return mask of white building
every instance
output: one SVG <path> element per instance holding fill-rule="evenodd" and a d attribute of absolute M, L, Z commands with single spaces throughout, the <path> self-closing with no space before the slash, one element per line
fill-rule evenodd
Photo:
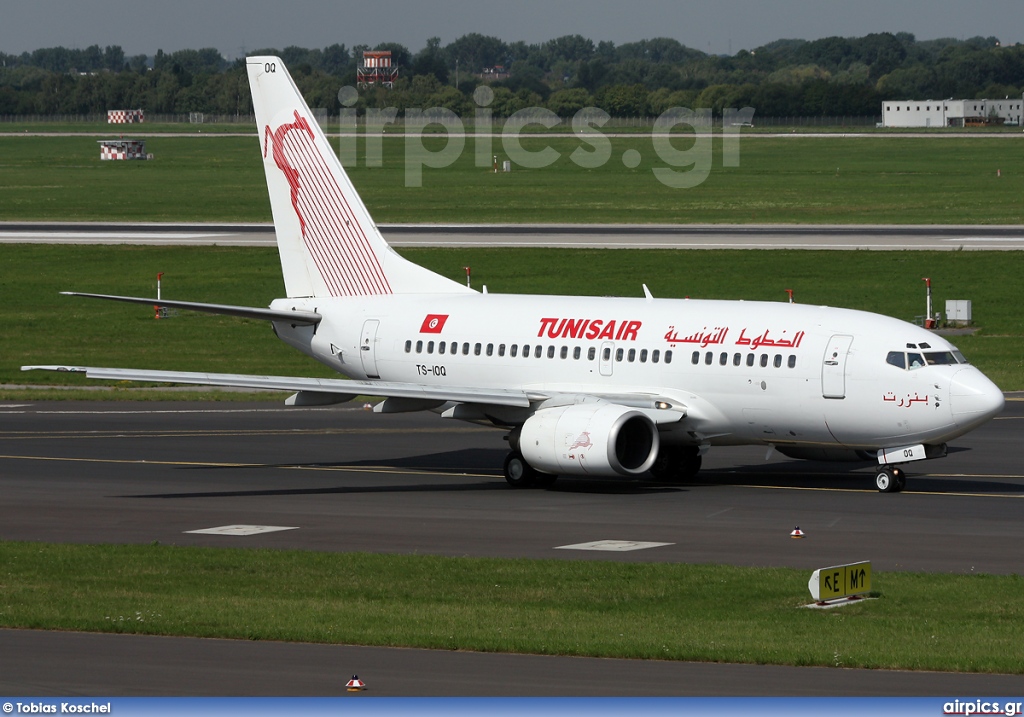
<path fill-rule="evenodd" d="M 989 124 L 1005 124 L 1021 126 L 1024 109 L 1024 98 L 1006 98 L 1002 100 L 983 99 L 975 100 L 966 99 L 926 100 L 890 100 L 882 102 L 883 127 L 948 127 L 979 126 Z"/>

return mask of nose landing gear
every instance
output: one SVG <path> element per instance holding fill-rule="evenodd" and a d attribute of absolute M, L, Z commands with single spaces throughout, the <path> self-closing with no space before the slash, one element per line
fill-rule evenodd
<path fill-rule="evenodd" d="M 886 465 L 877 470 L 875 478 L 875 482 L 879 492 L 888 493 L 893 493 L 900 492 L 905 488 L 906 482 L 906 476 L 901 468 Z"/>

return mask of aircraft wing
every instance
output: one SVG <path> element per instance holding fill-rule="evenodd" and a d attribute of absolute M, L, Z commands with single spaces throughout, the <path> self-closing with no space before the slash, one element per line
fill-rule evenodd
<path fill-rule="evenodd" d="M 550 393 L 530 393 L 519 390 L 487 389 L 467 387 L 434 387 L 411 383 L 302 377 L 271 376 L 91 367 L 52 365 L 22 366 L 22 370 L 44 370 L 83 373 L 90 378 L 114 380 L 162 382 L 303 392 L 347 396 L 344 400 L 360 395 L 498 405 L 528 408 L 532 400 L 543 400 L 549 397 Z"/>
<path fill-rule="evenodd" d="M 203 303 L 197 302 L 160 300 L 148 298 L 73 292 L 59 292 L 63 295 L 103 299 L 154 306 L 173 308 L 262 320 L 283 321 L 298 325 L 311 325 L 318 324 L 322 318 L 319 313 L 307 311 L 290 311 L 265 308 Z"/>

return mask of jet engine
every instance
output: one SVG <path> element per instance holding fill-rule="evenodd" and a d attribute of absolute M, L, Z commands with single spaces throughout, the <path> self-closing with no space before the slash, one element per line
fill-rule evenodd
<path fill-rule="evenodd" d="M 600 401 L 543 409 L 531 416 L 522 427 L 519 439 L 519 451 L 530 466 L 541 472 L 568 475 L 627 476 L 639 474 L 649 469 L 656 459 L 659 446 L 659 435 L 655 422 L 642 412 L 625 406 Z"/>

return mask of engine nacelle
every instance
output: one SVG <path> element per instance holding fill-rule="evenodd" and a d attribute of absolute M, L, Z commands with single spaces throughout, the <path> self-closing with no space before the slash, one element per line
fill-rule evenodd
<path fill-rule="evenodd" d="M 659 435 L 655 422 L 643 413 L 631 408 L 601 401 L 543 409 L 531 416 L 523 425 L 519 439 L 519 449 L 527 463 L 538 471 L 555 474 L 609 476 L 639 474 L 649 469 L 658 455 Z"/>

